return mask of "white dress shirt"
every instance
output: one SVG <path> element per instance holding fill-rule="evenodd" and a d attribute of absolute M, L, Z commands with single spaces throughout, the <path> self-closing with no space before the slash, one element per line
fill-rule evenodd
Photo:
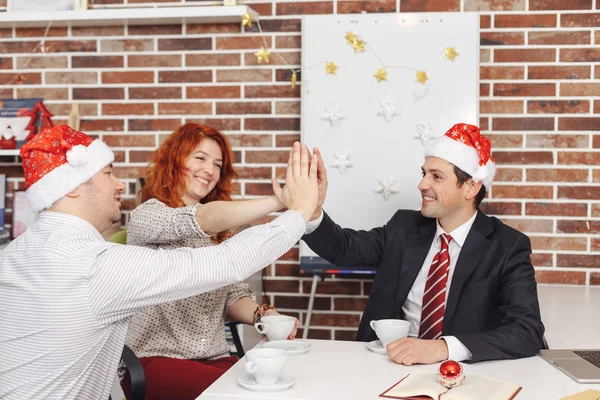
<path fill-rule="evenodd" d="M 440 226 L 438 221 L 436 221 L 436 233 L 431 247 L 402 307 L 405 319 L 410 323 L 409 337 L 418 337 L 421 315 L 422 302 L 427 276 L 434 257 L 440 251 L 441 245 L 439 238 L 441 234 L 446 233 L 452 236 L 449 247 L 450 264 L 446 289 L 446 300 L 447 300 L 456 263 L 467 236 L 475 220 L 477 212 L 465 223 L 451 232 L 447 232 Z M 454 336 L 442 336 L 441 338 L 445 340 L 448 348 L 449 358 L 456 361 L 470 360 L 472 356 L 471 352 Z M 308 234 L 316 230 L 322 221 L 324 213 L 322 212 L 320 217 L 317 220 L 308 222 L 306 232 Z"/>

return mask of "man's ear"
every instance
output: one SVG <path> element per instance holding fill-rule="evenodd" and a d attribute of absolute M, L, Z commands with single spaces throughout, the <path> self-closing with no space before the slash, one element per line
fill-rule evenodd
<path fill-rule="evenodd" d="M 77 188 L 70 192 L 66 194 L 66 197 L 73 198 L 77 198 L 81 196 L 80 187 L 82 186 L 78 186 Z"/>
<path fill-rule="evenodd" d="M 475 198 L 479 192 L 481 188 L 483 183 L 481 182 L 476 182 L 472 180 L 474 179 L 470 179 L 464 184 L 467 185 L 467 190 L 465 194 L 465 199 L 467 200 L 471 200 Z"/>

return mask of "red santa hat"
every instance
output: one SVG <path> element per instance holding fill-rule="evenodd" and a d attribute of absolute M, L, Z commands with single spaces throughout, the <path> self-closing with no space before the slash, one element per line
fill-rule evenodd
<path fill-rule="evenodd" d="M 495 172 L 495 163 L 491 155 L 491 144 L 490 140 L 481 134 L 477 126 L 461 123 L 455 125 L 442 136 L 431 143 L 425 150 L 425 157 L 431 156 L 443 159 L 451 163 L 463 171 L 470 175 L 475 182 L 482 182 L 488 192 L 491 188 Z"/>
<path fill-rule="evenodd" d="M 75 130 L 66 125 L 62 125 L 43 130 L 20 148 L 20 155 L 22 160 L 28 199 L 34 209 L 39 211 L 49 207 L 61 198 L 91 178 L 114 160 L 114 154 L 106 144 L 83 133 Z"/>

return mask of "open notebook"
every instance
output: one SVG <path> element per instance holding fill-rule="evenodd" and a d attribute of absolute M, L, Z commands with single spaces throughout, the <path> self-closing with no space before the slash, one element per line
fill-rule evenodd
<path fill-rule="evenodd" d="M 410 374 L 380 395 L 380 397 L 399 399 L 422 399 L 426 400 L 430 399 L 439 400 L 510 400 L 514 398 L 522 388 L 512 383 L 492 380 L 478 375 L 468 375 L 465 379 L 462 384 L 455 388 L 449 389 L 440 384 L 437 379 L 437 374 Z"/>

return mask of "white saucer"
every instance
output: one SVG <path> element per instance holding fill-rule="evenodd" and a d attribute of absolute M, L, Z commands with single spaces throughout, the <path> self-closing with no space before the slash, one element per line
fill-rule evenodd
<path fill-rule="evenodd" d="M 263 392 L 274 392 L 281 391 L 287 389 L 295 384 L 295 378 L 290 376 L 285 375 L 281 375 L 278 381 L 274 384 L 258 384 L 252 374 L 246 374 L 238 379 L 238 383 L 244 388 L 252 391 Z"/>
<path fill-rule="evenodd" d="M 281 349 L 287 351 L 288 355 L 298 355 L 306 353 L 310 350 L 311 344 L 303 341 L 297 340 L 278 340 L 274 341 L 268 341 L 263 343 L 262 348 L 274 348 Z"/>
<path fill-rule="evenodd" d="M 387 355 L 386 349 L 383 346 L 380 340 L 375 340 L 368 343 L 367 344 L 367 348 L 372 351 L 378 354 Z"/>

